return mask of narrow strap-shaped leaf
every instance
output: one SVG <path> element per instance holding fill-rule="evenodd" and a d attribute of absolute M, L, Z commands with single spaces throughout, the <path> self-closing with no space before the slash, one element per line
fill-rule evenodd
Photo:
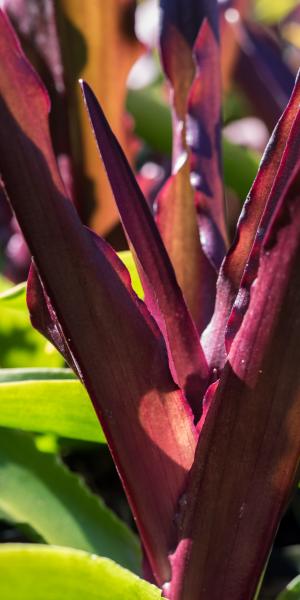
<path fill-rule="evenodd" d="M 57 169 L 49 140 L 47 120 L 49 105 L 46 93 L 24 56 L 4 14 L 0 10 L 0 128 L 0 169 L 12 204 L 37 266 L 46 294 L 49 299 L 68 349 L 92 400 L 122 479 L 153 569 L 158 581 L 163 581 L 169 574 L 167 551 L 174 538 L 175 527 L 173 517 L 178 498 L 185 484 L 186 474 L 193 460 L 195 444 L 195 434 L 189 409 L 171 377 L 162 336 L 146 309 L 112 266 L 110 249 L 107 258 L 104 241 L 101 249 L 82 225 L 72 204 L 65 194 Z"/>
<path fill-rule="evenodd" d="M 61 175 L 69 190 L 73 188 L 73 171 L 71 162 L 70 137 L 66 97 L 65 76 L 60 43 L 56 20 L 57 3 L 53 0 L 40 0 L 38 3 L 34 0 L 4 0 L 3 4 L 22 42 L 26 55 L 38 71 L 44 82 L 51 99 L 52 107 L 50 121 L 50 129 L 55 153 L 57 157 Z"/>
<path fill-rule="evenodd" d="M 201 404 L 204 383 L 208 374 L 206 360 L 199 342 L 199 338 L 194 324 L 185 303 L 180 289 L 176 280 L 175 274 L 149 208 L 118 142 L 111 130 L 103 112 L 92 91 L 86 82 L 82 82 L 83 92 L 98 145 L 114 194 L 118 207 L 123 225 L 136 255 L 148 307 L 156 319 L 164 335 L 168 348 L 170 362 L 174 379 L 185 391 L 193 406 L 199 411 Z"/>
<path fill-rule="evenodd" d="M 0 371 L 0 426 L 19 429 L 41 433 L 52 433 L 59 436 L 93 442 L 107 443 L 84 387 L 74 376 L 73 372 L 66 369 L 5 369 Z"/>
<path fill-rule="evenodd" d="M 0 509 L 8 521 L 28 525 L 49 544 L 72 547 L 102 555 L 117 561 L 125 567 L 139 573 L 141 557 L 138 541 L 131 531 L 107 508 L 101 500 L 91 493 L 77 475 L 71 473 L 53 455 L 40 452 L 29 435 L 14 431 L 1 429 L 0 442 L 0 478 L 1 488 Z"/>
<path fill-rule="evenodd" d="M 249 305 L 251 288 L 257 274 L 261 249 L 268 236 L 268 230 L 272 221 L 274 213 L 278 210 L 292 182 L 300 172 L 300 112 L 299 110 L 291 129 L 278 171 L 274 180 L 273 185 L 254 240 L 253 245 L 246 264 L 241 282 L 228 322 L 225 337 L 226 348 L 228 352 L 235 335 L 239 328 Z"/>
<path fill-rule="evenodd" d="M 216 368 L 221 368 L 224 364 L 226 358 L 225 343 L 225 332 L 229 316 L 240 285 L 244 270 L 256 235 L 264 234 L 263 230 L 259 230 L 259 225 L 274 183 L 282 158 L 285 148 L 288 144 L 289 137 L 298 112 L 300 93 L 300 83 L 298 75 L 294 89 L 287 107 L 273 133 L 263 156 L 257 176 L 249 193 L 240 218 L 235 239 L 222 265 L 218 279 L 216 303 L 213 319 L 202 336 L 202 340 L 210 365 Z M 276 185 L 273 192 L 277 198 Z"/>
<path fill-rule="evenodd" d="M 170 86 L 173 121 L 173 174 L 157 198 L 157 223 L 174 266 L 177 277 L 199 331 L 202 332 L 212 316 L 215 294 L 216 272 L 224 255 L 226 234 L 224 218 L 220 149 L 220 79 L 219 46 L 217 20 L 217 3 L 189 0 L 188 2 L 161 0 L 161 31 L 160 42 L 162 61 Z M 206 227 L 206 219 L 200 219 L 203 211 L 212 223 L 212 227 Z M 200 214 L 199 223 L 196 215 L 198 210 Z M 198 224 L 200 229 L 199 240 Z"/>
<path fill-rule="evenodd" d="M 14 383 L 18 382 L 48 380 L 46 381 L 61 380 L 76 380 L 76 377 L 72 370 L 65 368 L 9 368 L 7 369 L 0 369 L 0 385 L 4 383 Z"/>
<path fill-rule="evenodd" d="M 158 600 L 162 597 L 160 590 L 112 561 L 108 559 L 74 549 L 32 544 L 1 544 L 0 553 L 0 595 L 7 600 L 59 600 L 77 600 L 80 596 L 86 600 L 138 600 Z"/>
<path fill-rule="evenodd" d="M 218 9 L 216 1 L 206 0 L 160 0 L 161 16 L 161 33 L 162 37 L 161 44 L 168 44 L 168 36 L 171 29 L 177 29 L 188 45 L 193 48 L 195 42 L 198 35 L 200 26 L 204 19 L 208 19 L 210 27 L 214 33 L 215 37 L 218 38 Z"/>
<path fill-rule="evenodd" d="M 300 418 L 300 374 L 299 370 L 300 350 L 299 342 L 300 280 L 299 272 L 300 249 L 300 202 L 298 177 L 290 188 L 272 226 L 267 245 L 262 249 L 256 282 L 252 289 L 249 308 L 234 340 L 218 387 L 201 430 L 194 466 L 191 471 L 190 486 L 185 497 L 178 547 L 172 559 L 174 577 L 168 597 L 174 600 L 201 599 L 203 589 L 209 600 L 252 600 L 267 559 L 278 525 L 294 487 L 297 483 L 300 448 L 299 426 Z"/>

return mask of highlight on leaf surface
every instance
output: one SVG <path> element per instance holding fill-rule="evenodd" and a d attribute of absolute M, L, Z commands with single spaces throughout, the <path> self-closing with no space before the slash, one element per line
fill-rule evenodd
<path fill-rule="evenodd" d="M 156 600 L 162 597 L 160 590 L 108 559 L 70 548 L 61 548 L 50 546 L 23 544 L 6 544 L 0 546 L 0 570 L 1 574 L 0 589 L 1 596 L 7 600 L 61 600 L 62 596 L 66 600 L 77 600 L 80 595 L 87 600 L 117 600 Z M 16 570 L 20 576 L 16 578 Z M 37 578 L 40 583 L 37 587 Z"/>
<path fill-rule="evenodd" d="M 129 272 L 109 244 L 82 225 L 60 178 L 50 140 L 48 128 L 48 99 L 44 88 L 26 60 L 2 11 L 0 15 L 0 169 L 7 192 L 33 256 L 27 291 L 27 301 L 33 325 L 54 344 L 87 389 L 117 467 L 140 532 L 145 556 L 145 573 L 159 584 L 169 600 L 202 600 L 203 593 L 211 600 L 253 600 L 280 520 L 296 484 L 300 451 L 299 430 L 300 414 L 299 335 L 300 287 L 299 274 L 300 246 L 299 78 L 269 143 L 239 221 L 236 238 L 225 258 L 226 236 L 221 175 L 218 2 L 161 0 L 162 16 L 161 54 L 171 90 L 174 134 L 172 174 L 156 201 L 157 213 L 146 202 L 123 151 L 88 83 L 80 82 L 93 129 L 144 291 L 144 302 L 134 293 Z M 78 422 L 80 396 L 69 412 L 68 404 L 81 389 L 79 382 L 61 380 L 57 371 L 48 389 L 66 390 L 61 427 L 54 417 L 49 397 L 44 397 L 52 432 L 59 434 L 63 429 L 75 437 L 94 435 L 94 425 L 87 410 L 81 428 Z M 46 423 L 29 402 L 23 429 L 30 428 L 36 415 L 41 431 Z M 4 401 L 4 442 L 12 436 L 13 417 Z M 19 309 L 20 291 L 11 291 L 0 302 Z M 36 372 L 36 381 L 23 381 L 19 388 L 36 394 L 42 384 Z M 7 394 L 15 382 L 7 382 L 3 373 L 2 391 Z"/>
<path fill-rule="evenodd" d="M 23 55 L 5 16 L 0 12 L 0 55 L 2 66 L 0 77 L 0 91 L 1 95 L 0 118 L 5 133 L 0 142 L 0 167 L 10 199 L 32 253 L 38 271 L 28 291 L 28 300 L 33 319 L 41 330 L 59 347 L 84 382 L 97 412 L 135 514 L 152 567 L 159 582 L 169 577 L 168 549 L 175 535 L 173 516 L 178 498 L 193 460 L 196 436 L 189 407 L 171 377 L 163 339 L 145 307 L 132 292 L 127 271 L 109 246 L 83 227 L 62 185 L 52 152 L 47 126 L 48 100 L 44 89 Z M 136 461 L 136 447 L 141 448 L 140 460 Z M 24 202 L 25 196 L 30 203 L 30 212 Z M 19 180 L 15 179 L 15 168 L 19 170 Z M 10 61 L 5 60 L 9 53 Z"/>
<path fill-rule="evenodd" d="M 12 369 L 0 369 L 0 427 L 13 428 L 40 433 L 51 433 L 61 437 L 99 443 L 107 443 L 83 385 L 75 377 L 69 369 Z"/>

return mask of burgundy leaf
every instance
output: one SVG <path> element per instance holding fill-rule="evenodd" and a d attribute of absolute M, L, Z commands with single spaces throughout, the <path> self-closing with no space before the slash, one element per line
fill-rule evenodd
<path fill-rule="evenodd" d="M 161 28 L 162 40 L 167 40 L 170 29 L 177 29 L 188 44 L 192 49 L 198 35 L 200 27 L 204 19 L 208 19 L 210 27 L 213 31 L 217 39 L 218 36 L 218 9 L 216 0 L 160 0 L 161 20 Z"/>
<path fill-rule="evenodd" d="M 201 404 L 208 374 L 207 363 L 200 344 L 197 332 L 185 303 L 168 256 L 147 203 L 136 181 L 124 154 L 109 126 L 102 110 L 88 85 L 82 81 L 82 88 L 99 149 L 111 184 L 124 228 L 137 258 L 137 262 L 142 280 L 148 307 L 157 321 L 166 340 L 172 373 L 175 380 L 185 391 L 196 415 L 201 412 Z"/>
<path fill-rule="evenodd" d="M 166 596 L 173 600 L 200 600 L 204 597 L 216 600 L 240 600 L 253 600 L 256 590 L 281 518 L 294 487 L 298 483 L 297 472 L 300 450 L 299 424 L 300 420 L 300 323 L 299 319 L 300 303 L 300 200 L 298 175 L 282 199 L 270 226 L 261 251 L 256 283 L 252 286 L 250 304 L 241 326 L 232 344 L 229 356 L 213 399 L 210 399 L 207 415 L 202 425 L 194 464 L 192 468 L 187 492 L 182 500 L 182 519 L 178 529 L 180 533 L 177 548 L 171 559 L 173 575 Z"/>
<path fill-rule="evenodd" d="M 216 2 L 193 2 L 183 3 L 177 0 L 173 2 L 161 2 L 162 20 L 160 41 L 162 61 L 170 86 L 173 120 L 173 172 L 171 178 L 157 198 L 157 223 L 188 305 L 200 333 L 208 323 L 212 315 L 215 295 L 216 273 L 224 256 L 226 237 L 223 204 L 223 191 L 220 154 L 220 108 L 221 104 L 219 50 Z M 196 216 L 199 211 L 199 232 Z"/>
<path fill-rule="evenodd" d="M 47 309 L 51 317 L 51 306 L 56 313 L 52 321 L 60 324 L 59 336 L 63 337 L 82 380 L 87 388 L 108 440 L 109 445 L 135 515 L 153 572 L 160 585 L 170 575 L 167 553 L 174 541 L 175 529 L 173 518 L 178 499 L 185 485 L 186 475 L 193 461 L 195 444 L 195 433 L 190 412 L 181 393 L 175 385 L 170 374 L 163 338 L 144 305 L 126 285 L 123 268 L 114 269 L 112 265 L 112 252 L 103 241 L 97 245 L 92 235 L 83 227 L 71 202 L 66 196 L 57 168 L 51 147 L 47 122 L 49 106 L 47 95 L 40 81 L 25 58 L 4 13 L 0 10 L 0 170 L 11 202 L 30 248 L 49 303 Z M 39 309 L 45 317 L 43 303 Z M 45 327 L 49 326 L 48 316 Z"/>
<path fill-rule="evenodd" d="M 82 375 L 70 348 L 50 299 L 45 289 L 33 260 L 32 259 L 27 282 L 27 290 L 26 299 L 32 325 L 36 329 L 50 341 L 63 356 L 67 363 L 74 371 L 84 384 Z"/>
<path fill-rule="evenodd" d="M 292 182 L 300 171 L 300 112 L 298 112 L 290 132 L 277 174 L 274 180 L 272 188 L 256 234 L 253 243 L 244 271 L 239 290 L 236 297 L 227 326 L 225 337 L 226 348 L 228 353 L 231 344 L 240 326 L 244 316 L 248 308 L 250 300 L 251 287 L 257 274 L 258 267 L 261 248 L 266 238 L 268 227 L 277 208 L 278 203 L 284 198 Z"/>
<path fill-rule="evenodd" d="M 272 211 L 293 171 L 298 159 L 297 155 L 293 154 L 294 142 L 289 146 L 289 140 L 292 135 L 294 122 L 297 129 L 296 120 L 300 98 L 300 80 L 298 76 L 290 101 L 275 129 L 265 152 L 256 178 L 250 191 L 239 221 L 235 240 L 226 257 L 221 268 L 218 281 L 216 303 L 213 319 L 202 336 L 202 340 L 209 363 L 213 368 L 222 368 L 226 359 L 225 342 L 225 332 L 232 307 L 240 286 L 242 277 L 255 239 L 259 244 L 259 237 L 263 238 L 265 229 Z M 264 216 L 264 222 L 259 226 L 268 202 L 269 207 Z M 252 271 L 252 281 L 256 273 L 256 266 Z M 276 178 L 276 185 L 273 185 Z"/>
<path fill-rule="evenodd" d="M 39 73 L 46 87 L 51 99 L 50 129 L 54 150 L 57 157 L 61 175 L 68 190 L 73 192 L 73 176 L 71 160 L 70 139 L 68 127 L 68 120 L 63 62 L 56 21 L 56 8 L 54 0 L 8 0 L 4 0 L 4 6 L 17 32 L 27 56 Z"/>

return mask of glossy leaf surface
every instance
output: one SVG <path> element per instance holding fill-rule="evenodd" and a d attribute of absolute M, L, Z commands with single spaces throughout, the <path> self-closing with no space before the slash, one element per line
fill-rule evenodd
<path fill-rule="evenodd" d="M 107 443 L 84 387 L 69 370 L 41 369 L 9 369 L 0 371 L 0 426 L 36 432 L 52 433 L 58 436 L 99 443 Z"/>
<path fill-rule="evenodd" d="M 78 597 L 83 597 L 87 600 L 148 600 L 157 600 L 161 597 L 160 590 L 139 578 L 108 559 L 97 557 L 95 555 L 68 548 L 61 548 L 36 545 L 4 544 L 0 549 L 0 595 L 7 600 L 62 600 L 78 600 Z M 20 576 L 16 578 L 16 570 Z"/>

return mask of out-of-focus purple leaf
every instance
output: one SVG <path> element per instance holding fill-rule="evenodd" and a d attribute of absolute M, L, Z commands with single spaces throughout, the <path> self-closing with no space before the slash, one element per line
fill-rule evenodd
<path fill-rule="evenodd" d="M 269 226 L 261 252 L 256 284 L 252 286 L 250 304 L 241 326 L 232 344 L 229 356 L 214 396 L 210 401 L 207 414 L 202 425 L 194 464 L 191 471 L 187 492 L 182 500 L 182 518 L 179 524 L 179 538 L 177 548 L 171 559 L 173 574 L 167 597 L 173 600 L 200 600 L 204 597 L 216 600 L 240 600 L 253 600 L 256 590 L 281 518 L 294 487 L 298 481 L 297 473 L 300 449 L 299 423 L 300 419 L 300 348 L 299 344 L 300 328 L 299 314 L 300 306 L 300 203 L 299 175 L 281 199 L 276 214 Z"/>
<path fill-rule="evenodd" d="M 221 48 L 222 91 L 226 93 L 231 89 L 234 75 L 234 71 L 238 58 L 239 48 L 237 39 L 235 35 L 233 35 L 231 23 L 232 21 L 247 18 L 251 12 L 252 4 L 252 0 L 229 0 L 221 1 L 219 0 L 219 20 Z"/>
<path fill-rule="evenodd" d="M 232 24 L 232 34 L 237 36 L 240 49 L 235 69 L 235 79 L 252 104 L 256 114 L 267 124 L 271 131 L 274 127 L 288 101 L 294 82 L 294 74 L 284 59 L 283 50 L 275 36 L 266 28 L 259 24 L 248 21 L 244 23 L 238 22 Z"/>
<path fill-rule="evenodd" d="M 173 112 L 173 165 L 176 171 L 177 164 L 183 162 L 184 155 L 189 151 L 191 163 L 191 182 L 194 189 L 199 190 L 210 199 L 211 211 L 222 235 L 226 240 L 226 233 L 223 210 L 223 194 L 220 161 L 220 129 L 221 95 L 219 54 L 218 7 L 216 0 L 190 0 L 186 2 L 179 0 L 161 0 L 161 28 L 160 43 L 162 62 L 167 77 L 171 86 L 171 97 Z"/>
<path fill-rule="evenodd" d="M 69 133 L 68 128 L 68 118 L 66 100 L 66 91 L 64 77 L 64 71 L 56 21 L 56 8 L 54 0 L 4 0 L 4 8 L 11 19 L 21 41 L 26 54 L 30 61 L 38 71 L 46 87 L 51 99 L 50 129 L 54 150 L 57 157 L 63 181 L 69 192 L 73 191 L 73 179 Z"/>
<path fill-rule="evenodd" d="M 173 2 L 165 1 L 160 2 L 162 16 L 160 42 L 162 62 L 170 87 L 173 127 L 173 161 L 172 176 L 157 198 L 157 223 L 175 270 L 177 278 L 200 334 L 211 318 L 214 304 L 216 273 L 224 256 L 226 236 L 223 205 L 223 191 L 220 152 L 220 77 L 218 23 L 218 10 L 216 2 L 181 2 L 177 0 Z M 205 227 L 209 220 L 213 226 Z M 197 211 L 200 222 L 197 227 Z"/>
<path fill-rule="evenodd" d="M 273 133 L 265 152 L 256 178 L 250 191 L 238 224 L 236 237 L 221 268 L 217 285 L 217 295 L 214 316 L 202 337 L 202 341 L 209 364 L 213 368 L 222 368 L 226 359 L 225 340 L 225 332 L 232 307 L 241 283 L 242 277 L 255 239 L 263 238 L 265 229 L 270 215 L 270 211 L 265 212 L 264 228 L 260 228 L 260 223 L 273 187 L 284 152 L 285 148 L 289 143 L 289 138 L 292 133 L 298 111 L 300 96 L 300 81 L 298 76 L 291 98 L 284 112 Z M 284 178 L 280 182 L 280 175 L 277 181 L 277 188 L 275 185 L 269 206 L 273 208 L 288 179 L 292 174 L 293 161 L 297 162 L 298 156 L 291 153 L 286 153 L 284 158 L 285 170 Z M 252 281 L 255 276 L 257 264 L 252 274 Z M 240 296 L 239 301 L 243 301 Z"/>
<path fill-rule="evenodd" d="M 201 411 L 201 401 L 208 374 L 207 363 L 200 344 L 197 332 L 185 303 L 168 256 L 151 213 L 121 148 L 109 126 L 102 110 L 88 85 L 82 81 L 83 92 L 98 145 L 114 194 L 124 228 L 135 253 L 148 307 L 158 323 L 167 343 L 171 369 L 175 380 L 184 390 L 197 416 Z"/>
<path fill-rule="evenodd" d="M 221 246 L 221 259 L 224 253 L 224 244 L 216 226 L 206 233 L 203 221 L 200 228 L 201 236 L 200 240 L 197 219 L 197 209 L 203 213 L 204 193 L 201 194 L 203 201 L 196 203 L 197 187 L 199 183 L 201 166 L 205 191 L 209 190 L 207 180 L 213 181 L 210 165 L 216 164 L 212 160 L 209 134 L 204 127 L 204 119 L 200 119 L 201 105 L 204 113 L 205 102 L 201 102 L 200 78 L 195 79 L 196 67 L 191 49 L 177 29 L 170 29 L 168 41 L 162 37 L 162 57 L 170 83 L 173 108 L 173 174 L 157 197 L 157 224 L 174 267 L 178 281 L 183 292 L 185 299 L 199 331 L 201 333 L 211 318 L 214 301 L 218 257 L 215 256 Z M 196 46 L 200 47 L 200 40 L 210 29 L 206 20 L 202 27 L 201 35 L 197 39 Z M 201 80 L 202 92 L 207 94 L 205 73 L 209 70 L 204 68 Z M 214 203 L 211 198 L 208 208 L 210 214 Z M 217 245 L 215 236 L 210 236 L 211 232 L 218 234 Z M 216 42 L 211 34 L 211 43 L 216 46 Z M 210 59 L 207 64 L 214 72 Z M 211 121 L 214 127 L 214 115 L 211 114 Z M 206 173 L 204 177 L 204 163 L 206 163 Z M 203 44 L 209 51 L 209 44 Z M 211 213 L 208 219 L 213 221 Z M 209 120 L 205 123 L 209 128 Z M 221 183 L 220 174 L 217 179 Z"/>
<path fill-rule="evenodd" d="M 176 29 L 181 35 L 190 47 L 192 49 L 198 35 L 200 27 L 204 19 L 208 19 L 210 27 L 214 33 L 215 37 L 218 38 L 218 14 L 217 1 L 213 0 L 160 0 L 161 20 L 161 44 L 166 46 L 166 53 L 168 53 L 168 38 L 170 31 Z M 162 48 L 164 54 L 164 49 Z"/>
<path fill-rule="evenodd" d="M 49 103 L 47 95 L 40 81 L 25 58 L 4 13 L 0 10 L 0 170 L 11 202 L 31 251 L 45 290 L 61 328 L 60 332 L 81 377 L 89 393 L 104 430 L 138 524 L 147 554 L 158 583 L 165 581 L 169 576 L 167 553 L 174 541 L 175 529 L 173 518 L 178 499 L 185 485 L 186 475 L 193 461 L 195 445 L 195 432 L 189 407 L 175 385 L 170 374 L 165 346 L 161 334 L 144 306 L 125 283 L 123 267 L 116 271 L 112 266 L 111 252 L 102 241 L 102 248 L 82 225 L 72 204 L 67 197 L 59 175 L 51 147 L 47 122 Z"/>

